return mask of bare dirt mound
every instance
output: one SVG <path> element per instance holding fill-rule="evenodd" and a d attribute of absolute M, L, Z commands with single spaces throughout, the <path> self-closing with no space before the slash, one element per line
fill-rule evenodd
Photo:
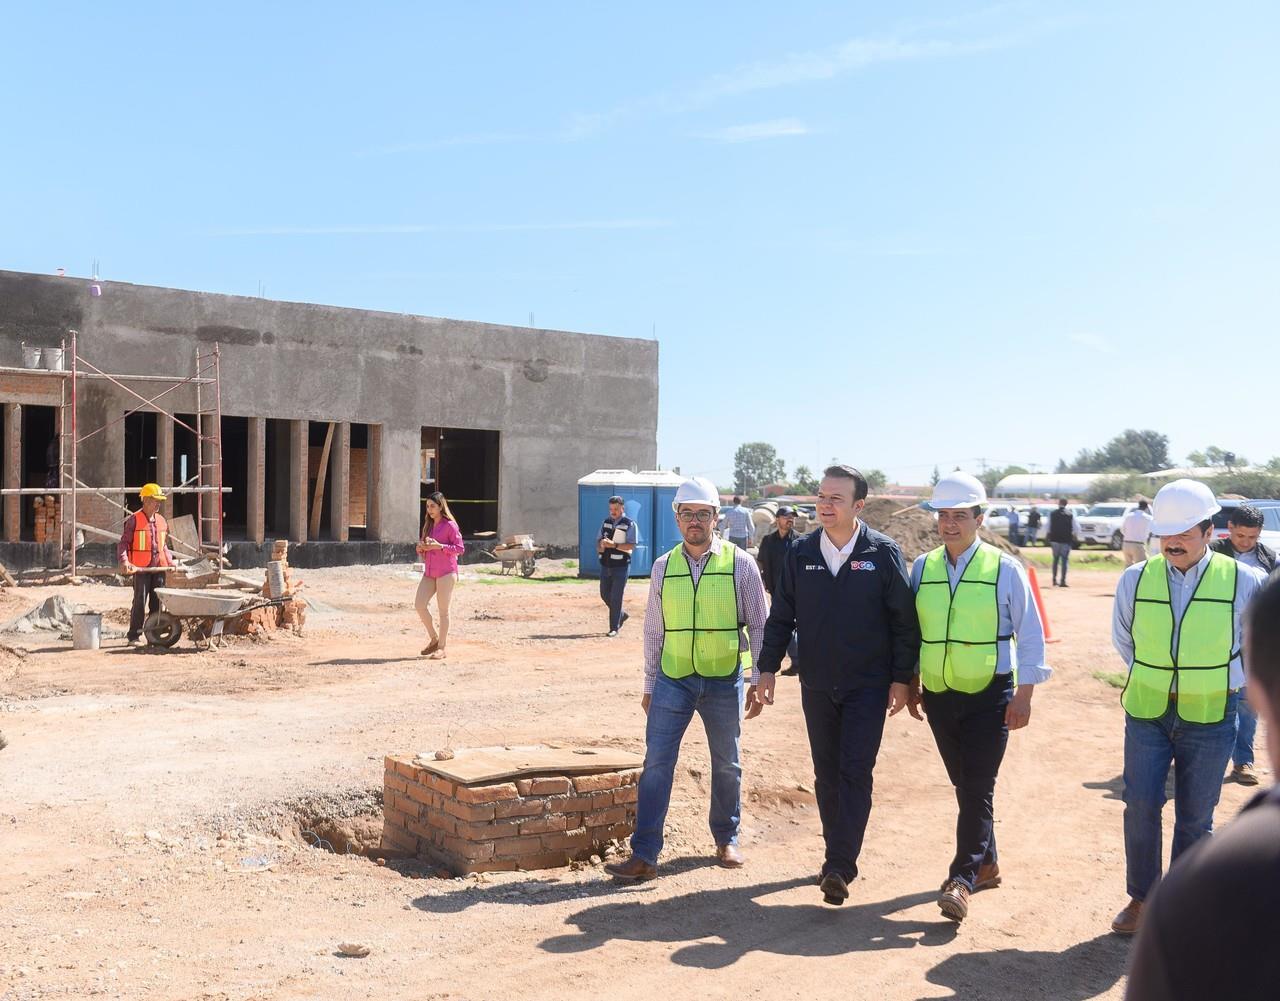
<path fill-rule="evenodd" d="M 861 516 L 871 527 L 888 535 L 898 542 L 908 566 L 919 556 L 937 547 L 941 541 L 937 533 L 933 514 L 916 505 L 904 507 L 900 501 L 881 498 L 871 498 L 867 503 Z M 1021 557 L 1017 549 L 1004 538 L 980 528 L 980 538 L 1005 552 Z"/>

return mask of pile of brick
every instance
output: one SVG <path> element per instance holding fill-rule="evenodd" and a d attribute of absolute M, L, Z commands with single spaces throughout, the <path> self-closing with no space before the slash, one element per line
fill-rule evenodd
<path fill-rule="evenodd" d="M 456 782 L 409 756 L 389 756 L 385 759 L 383 846 L 442 864 L 457 875 L 488 871 L 544 869 L 561 866 L 600 853 L 609 842 L 628 837 L 634 830 L 639 768 L 579 774 L 541 774 L 516 777 L 508 781 L 468 784 Z"/>
<path fill-rule="evenodd" d="M 61 502 L 54 494 L 44 496 L 36 496 L 33 500 L 35 521 L 34 536 L 36 543 L 59 542 L 61 538 L 60 518 L 61 514 Z"/>
<path fill-rule="evenodd" d="M 272 561 L 282 563 L 285 584 L 279 594 L 274 593 L 271 569 L 267 569 L 261 594 L 264 598 L 287 597 L 291 599 L 280 605 L 257 608 L 245 613 L 230 621 L 225 630 L 230 635 L 255 635 L 273 631 L 279 628 L 288 628 L 300 633 L 305 622 L 307 605 L 304 601 L 293 597 L 301 585 L 300 581 L 295 583 L 287 562 L 288 540 L 278 540 L 273 543 Z"/>

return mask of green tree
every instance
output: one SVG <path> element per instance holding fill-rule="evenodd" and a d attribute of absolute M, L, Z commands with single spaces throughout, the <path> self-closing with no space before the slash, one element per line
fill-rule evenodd
<path fill-rule="evenodd" d="M 786 477 L 785 465 L 778 456 L 774 447 L 766 442 L 752 442 L 740 445 L 734 455 L 734 472 L 735 492 L 743 494 L 759 495 L 766 485 L 781 481 Z"/>
<path fill-rule="evenodd" d="M 1004 467 L 988 469 L 981 473 L 978 478 L 983 484 L 989 495 L 993 494 L 998 483 L 1006 476 L 1024 474 L 1029 473 L 1026 468 L 1014 465 Z"/>
<path fill-rule="evenodd" d="M 888 481 L 887 475 L 881 470 L 877 469 L 865 470 L 863 475 L 866 479 L 870 490 L 873 491 L 879 490 L 886 486 Z"/>
<path fill-rule="evenodd" d="M 1152 430 L 1127 429 L 1098 450 L 1082 449 L 1066 471 L 1071 472 L 1134 472 L 1141 473 L 1167 468 L 1172 465 L 1168 450 L 1169 441 L 1167 436 Z"/>
<path fill-rule="evenodd" d="M 807 465 L 796 466 L 792 482 L 795 492 L 806 495 L 812 495 L 817 493 L 819 482 Z"/>
<path fill-rule="evenodd" d="M 1187 456 L 1187 464 L 1194 467 L 1222 467 L 1228 469 L 1236 469 L 1250 465 L 1248 459 L 1237 453 L 1214 446 L 1210 446 L 1202 451 L 1193 451 Z"/>
<path fill-rule="evenodd" d="M 940 478 L 940 472 L 938 467 L 935 463 L 930 479 L 930 486 L 936 486 Z"/>

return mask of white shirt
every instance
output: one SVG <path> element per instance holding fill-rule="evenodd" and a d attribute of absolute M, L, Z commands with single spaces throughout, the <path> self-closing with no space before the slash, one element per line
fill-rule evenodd
<path fill-rule="evenodd" d="M 1135 509 L 1123 518 L 1121 529 L 1124 542 L 1145 545 L 1151 533 L 1151 527 L 1153 519 L 1149 512 L 1139 509 Z"/>
<path fill-rule="evenodd" d="M 844 547 L 837 549 L 824 529 L 820 539 L 820 548 L 825 561 L 832 576 L 837 576 L 842 565 L 851 555 L 862 527 L 860 520 L 855 520 L 854 532 L 849 541 Z"/>

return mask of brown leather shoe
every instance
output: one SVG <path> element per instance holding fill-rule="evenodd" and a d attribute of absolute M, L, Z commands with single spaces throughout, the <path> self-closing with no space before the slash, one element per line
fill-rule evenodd
<path fill-rule="evenodd" d="M 839 873 L 831 872 L 822 877 L 820 888 L 825 903 L 838 906 L 843 904 L 849 895 L 847 882 Z"/>
<path fill-rule="evenodd" d="M 716 856 L 719 866 L 726 868 L 740 868 L 744 863 L 745 859 L 738 847 L 732 844 L 717 846 Z"/>
<path fill-rule="evenodd" d="M 1140 928 L 1143 903 L 1131 898 L 1129 902 L 1116 916 L 1111 925 L 1111 929 L 1115 934 L 1128 937 L 1135 934 Z"/>
<path fill-rule="evenodd" d="M 990 863 L 980 865 L 975 879 L 974 892 L 999 886 L 1002 880 L 1000 874 L 998 863 Z"/>
<path fill-rule="evenodd" d="M 967 915 L 970 892 L 967 886 L 957 878 L 950 878 L 943 885 L 937 902 L 943 915 L 947 918 L 956 922 L 962 921 Z"/>
<path fill-rule="evenodd" d="M 632 854 L 626 861 L 619 863 L 612 863 L 605 866 L 605 871 L 616 880 L 624 882 L 641 882 L 655 879 L 657 875 L 657 867 Z"/>

